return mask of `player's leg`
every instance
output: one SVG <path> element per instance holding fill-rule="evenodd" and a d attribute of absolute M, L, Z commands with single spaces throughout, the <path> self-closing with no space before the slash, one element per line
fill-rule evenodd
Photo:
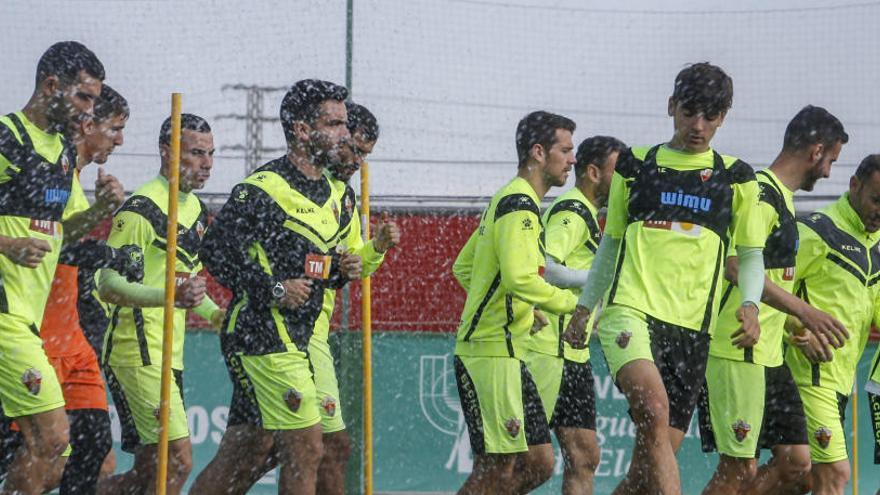
<path fill-rule="evenodd" d="M 545 481 L 552 475 L 553 463 L 547 419 L 537 389 L 525 365 L 516 358 L 456 356 L 454 361 L 457 386 L 475 458 L 474 469 L 459 493 L 497 493 L 498 487 L 504 487 L 514 493 L 532 489 Z M 515 469 L 518 459 L 522 469 Z"/>
<path fill-rule="evenodd" d="M 253 384 L 244 368 L 239 354 L 225 353 L 226 364 L 233 386 L 233 390 L 228 417 L 227 427 L 215 456 L 199 474 L 190 489 L 190 493 L 210 495 L 215 493 L 244 494 L 267 472 L 275 466 L 273 452 L 274 442 L 272 433 L 264 430 L 262 426 L 262 419 Z M 242 463 L 241 452 L 248 452 L 247 460 Z"/>
<path fill-rule="evenodd" d="M 579 363 L 565 359 L 561 388 L 551 422 L 551 427 L 555 431 L 560 444 L 564 463 L 563 483 L 562 492 L 567 495 L 587 495 L 593 492 L 594 474 L 600 460 L 600 452 L 596 435 L 596 413 L 593 375 L 590 362 Z"/>
<path fill-rule="evenodd" d="M 710 356 L 707 363 L 706 376 L 708 403 L 708 417 L 711 430 L 712 441 L 719 454 L 719 460 L 716 471 L 704 490 L 703 494 L 736 494 L 742 491 L 742 487 L 753 479 L 757 468 L 756 455 L 764 421 L 765 399 L 765 367 L 757 364 Z"/>
<path fill-rule="evenodd" d="M 205 494 L 224 493 L 229 495 L 244 494 L 273 466 L 266 466 L 274 444 L 273 435 L 258 426 L 250 424 L 236 424 L 227 426 L 217 452 L 208 465 L 201 471 L 188 492 L 194 495 Z M 246 460 L 242 461 L 242 453 L 247 453 Z"/>
<path fill-rule="evenodd" d="M 320 422 L 319 404 L 309 362 L 305 353 L 296 350 L 279 353 L 257 356 L 240 356 L 242 367 L 253 387 L 254 397 L 259 408 L 262 428 L 273 434 L 274 446 L 280 468 L 279 493 L 315 493 L 318 467 L 323 453 Z"/>
<path fill-rule="evenodd" d="M 123 431 L 123 450 L 136 453 L 134 463 L 130 471 L 101 480 L 98 485 L 98 493 L 112 493 L 116 490 L 130 490 L 130 486 L 154 486 L 157 461 L 157 446 L 159 438 L 159 408 L 161 385 L 161 367 L 157 365 L 134 367 L 105 367 L 108 384 L 113 394 Z M 171 385 L 169 420 L 169 448 L 167 482 L 168 493 L 175 494 L 181 491 L 192 468 L 192 450 L 182 393 L 183 387 L 181 370 L 173 370 L 175 380 Z"/>
<path fill-rule="evenodd" d="M 766 385 L 766 397 L 760 447 L 772 449 L 772 457 L 766 465 L 760 467 L 754 482 L 746 487 L 747 493 L 764 494 L 800 494 L 809 492 L 811 463 L 804 406 L 797 387 L 787 365 L 783 365 L 765 369 Z"/>
<path fill-rule="evenodd" d="M 75 355 L 56 358 L 52 360 L 62 384 L 70 426 L 72 451 L 60 479 L 61 494 L 74 493 L 88 493 L 94 491 L 105 459 L 112 449 L 112 437 L 105 386 L 95 354 L 90 347 Z"/>
<path fill-rule="evenodd" d="M 799 389 L 806 417 L 808 438 L 812 463 L 811 473 L 813 493 L 819 495 L 842 494 L 850 476 L 850 468 L 846 444 L 846 438 L 843 424 L 847 398 L 830 389 L 812 386 L 803 386 Z"/>
<path fill-rule="evenodd" d="M 660 493 L 679 493 L 681 489 L 677 463 L 671 446 L 669 432 L 670 418 L 669 401 L 660 372 L 653 361 L 652 346 L 646 316 L 642 313 L 626 306 L 611 304 L 604 311 L 599 323 L 598 333 L 608 365 L 617 385 L 626 397 L 630 408 L 630 414 L 636 427 L 636 439 L 631 463 L 626 476 L 614 492 L 618 494 L 645 493 L 649 487 Z"/>
<path fill-rule="evenodd" d="M 22 446 L 17 450 L 15 458 L 10 465 L 3 493 L 42 493 L 45 472 L 61 456 L 68 446 L 69 430 L 61 388 L 54 369 L 46 358 L 40 338 L 24 326 L 12 320 L 13 315 L 0 315 L 0 328 L 4 336 L 0 341 L 0 394 L 5 414 L 16 421 L 22 436 Z"/>
<path fill-rule="evenodd" d="M 318 469 L 317 493 L 332 495 L 342 495 L 345 490 L 345 473 L 351 450 L 351 444 L 342 415 L 341 405 L 339 399 L 339 388 L 329 342 L 314 335 L 309 344 L 309 358 L 314 374 L 314 380 L 320 407 L 321 425 L 323 436 L 324 453 Z"/>

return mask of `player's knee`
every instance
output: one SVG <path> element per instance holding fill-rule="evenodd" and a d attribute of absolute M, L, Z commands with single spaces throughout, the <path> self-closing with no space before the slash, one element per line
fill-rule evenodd
<path fill-rule="evenodd" d="M 634 421 L 637 427 L 650 436 L 657 434 L 666 436 L 669 423 L 669 410 L 668 401 L 661 397 L 649 397 L 635 401 L 631 409 Z"/>
<path fill-rule="evenodd" d="M 67 427 L 54 427 L 41 432 L 36 454 L 40 457 L 47 460 L 55 459 L 61 456 L 68 448 L 70 439 Z"/>
<path fill-rule="evenodd" d="M 170 456 L 173 460 L 174 465 L 174 469 L 178 477 L 187 477 L 191 472 L 193 468 L 191 445 L 187 442 L 174 442 L 170 447 Z"/>
<path fill-rule="evenodd" d="M 342 432 L 325 435 L 323 439 L 323 443 L 324 461 L 329 461 L 333 463 L 344 464 L 348 461 L 351 451 L 351 442 L 349 437 L 344 430 Z"/>
<path fill-rule="evenodd" d="M 594 473 L 597 468 L 600 461 L 600 453 L 598 448 L 593 449 L 580 446 L 566 449 L 563 459 L 566 470 L 577 473 Z"/>
<path fill-rule="evenodd" d="M 850 479 L 851 475 L 851 469 L 848 461 L 844 460 L 827 465 L 827 469 L 823 470 L 828 474 L 828 479 L 833 485 L 842 487 L 846 485 Z"/>
<path fill-rule="evenodd" d="M 553 476 L 555 464 L 552 449 L 541 449 L 530 453 L 529 454 L 528 464 L 527 468 L 531 478 L 538 482 L 542 483 L 548 480 Z"/>
<path fill-rule="evenodd" d="M 812 463 L 808 453 L 805 455 L 793 455 L 789 458 L 780 471 L 780 475 L 784 483 L 788 486 L 792 486 L 799 485 L 808 481 L 810 476 Z"/>

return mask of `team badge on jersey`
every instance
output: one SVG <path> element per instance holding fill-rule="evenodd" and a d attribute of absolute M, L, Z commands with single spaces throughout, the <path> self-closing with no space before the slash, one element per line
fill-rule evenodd
<path fill-rule="evenodd" d="M 327 415 L 331 417 L 335 416 L 337 405 L 336 399 L 330 396 L 325 396 L 321 402 L 321 406 L 324 410 Z"/>
<path fill-rule="evenodd" d="M 333 201 L 331 206 L 334 216 L 337 220 L 338 222 L 340 215 L 339 209 L 335 201 Z"/>
<path fill-rule="evenodd" d="M 523 230 L 532 230 L 532 223 L 531 219 L 527 218 L 523 219 L 522 224 Z"/>
<path fill-rule="evenodd" d="M 283 395 L 283 398 L 287 405 L 289 409 L 293 412 L 297 412 L 300 407 L 302 399 L 302 393 L 293 388 L 289 388 Z"/>
<path fill-rule="evenodd" d="M 832 436 L 832 431 L 828 428 L 823 426 L 816 430 L 814 434 L 814 438 L 816 439 L 819 444 L 821 448 L 825 449 L 829 446 Z"/>
<path fill-rule="evenodd" d="M 785 267 L 783 273 L 783 280 L 788 281 L 790 281 L 794 279 L 795 273 L 795 268 L 796 267 L 793 266 L 789 267 Z"/>
<path fill-rule="evenodd" d="M 618 334 L 615 340 L 616 344 L 622 349 L 627 347 L 630 341 L 633 334 L 629 331 L 623 331 Z"/>
<path fill-rule="evenodd" d="M 31 395 L 38 395 L 41 389 L 42 375 L 40 371 L 34 368 L 28 368 L 23 374 L 21 378 L 21 382 L 28 390 Z"/>
<path fill-rule="evenodd" d="M 197 221 L 196 225 L 195 226 L 195 230 L 200 240 L 201 239 L 202 239 L 205 233 L 206 229 L 204 225 L 201 221 Z"/>
<path fill-rule="evenodd" d="M 746 438 L 751 430 L 751 426 L 743 420 L 739 419 L 732 425 L 732 429 L 738 442 L 743 442 Z"/>
<path fill-rule="evenodd" d="M 511 418 L 506 421 L 504 425 L 507 431 L 512 438 L 516 438 L 521 430 L 522 423 L 519 419 L 515 418 Z"/>
<path fill-rule="evenodd" d="M 353 204 L 352 200 L 350 196 L 346 195 L 344 199 L 344 205 L 345 211 L 349 214 L 351 214 L 353 210 Z"/>
<path fill-rule="evenodd" d="M 701 171 L 700 176 L 702 182 L 706 182 L 707 181 L 711 178 L 713 174 L 713 170 L 711 169 L 705 169 Z"/>
<path fill-rule="evenodd" d="M 61 160 L 61 166 L 64 173 L 65 174 L 67 174 L 69 170 L 70 166 L 70 164 L 66 153 L 63 150 Z"/>

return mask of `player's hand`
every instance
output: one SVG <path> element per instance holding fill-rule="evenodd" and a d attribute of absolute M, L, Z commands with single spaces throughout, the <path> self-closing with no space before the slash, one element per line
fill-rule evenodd
<path fill-rule="evenodd" d="M 206 294 L 207 290 L 206 280 L 201 277 L 191 277 L 182 283 L 176 288 L 175 295 L 175 306 L 179 308 L 191 309 L 201 304 Z"/>
<path fill-rule="evenodd" d="M 219 308 L 213 312 L 210 319 L 210 324 L 212 329 L 219 330 L 221 329 L 226 316 L 226 312 L 223 308 Z"/>
<path fill-rule="evenodd" d="M 96 206 L 102 211 L 110 213 L 121 206 L 125 198 L 124 188 L 115 176 L 104 173 L 103 167 L 98 167 L 98 175 L 95 184 L 95 190 Z"/>
<path fill-rule="evenodd" d="M 830 346 L 823 336 L 815 334 L 810 331 L 803 331 L 802 333 L 793 335 L 791 340 L 792 344 L 799 348 L 808 360 L 814 363 L 829 362 L 833 360 L 833 352 Z"/>
<path fill-rule="evenodd" d="M 583 349 L 587 347 L 586 332 L 586 327 L 590 317 L 590 310 L 583 306 L 578 305 L 575 310 L 567 327 L 563 335 L 563 340 L 569 343 L 573 349 Z"/>
<path fill-rule="evenodd" d="M 804 309 L 801 314 L 797 315 L 805 327 L 809 329 L 818 335 L 822 335 L 834 348 L 841 348 L 849 337 L 849 334 L 845 326 L 835 318 L 817 309 L 808 304 L 804 304 Z"/>
<path fill-rule="evenodd" d="M 758 308 L 753 304 L 746 304 L 739 307 L 736 312 L 737 320 L 742 323 L 738 330 L 732 334 L 732 344 L 739 348 L 748 348 L 752 347 L 758 342 L 760 335 L 760 327 L 758 319 Z"/>
<path fill-rule="evenodd" d="M 376 227 L 376 234 L 373 241 L 376 251 L 382 253 L 395 246 L 400 243 L 400 230 L 396 223 L 389 220 L 389 213 L 384 210 L 381 214 Z"/>
<path fill-rule="evenodd" d="M 129 244 L 115 250 L 113 267 L 118 273 L 126 278 L 128 282 L 142 282 L 144 274 L 144 266 L 143 253 L 140 247 L 136 245 Z"/>
<path fill-rule="evenodd" d="M 289 309 L 295 309 L 305 304 L 308 300 L 312 291 L 312 280 L 307 278 L 299 278 L 295 279 L 288 279 L 281 282 L 286 292 L 285 295 L 278 300 L 278 305 Z"/>
<path fill-rule="evenodd" d="M 342 275 L 349 280 L 355 280 L 360 279 L 363 271 L 363 267 L 361 257 L 356 254 L 345 252 L 340 255 L 340 266 L 339 268 Z"/>
<path fill-rule="evenodd" d="M 532 326 L 530 330 L 530 334 L 533 335 L 540 331 L 549 324 L 549 320 L 540 310 L 536 309 L 532 312 L 534 313 L 534 318 Z"/>
<path fill-rule="evenodd" d="M 30 268 L 35 268 L 39 266 L 44 256 L 52 250 L 50 244 L 44 240 L 27 237 L 19 237 L 17 238 L 6 238 L 2 244 L 3 248 L 2 253 L 6 255 L 13 263 Z"/>

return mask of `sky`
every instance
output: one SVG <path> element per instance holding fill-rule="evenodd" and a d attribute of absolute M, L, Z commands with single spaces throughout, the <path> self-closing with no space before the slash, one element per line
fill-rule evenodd
<path fill-rule="evenodd" d="M 635 146 L 667 141 L 673 130 L 665 108 L 676 72 L 691 62 L 708 61 L 722 66 L 734 79 L 734 105 L 713 143 L 718 151 L 743 159 L 760 170 L 778 154 L 786 122 L 805 104 L 823 105 L 842 120 L 851 137 L 829 179 L 819 184 L 814 195 L 835 196 L 844 190 L 854 167 L 866 154 L 878 151 L 880 50 L 874 23 L 880 16 L 880 1 L 830 0 L 725 1 L 703 0 L 542 1 L 538 0 L 354 0 L 352 98 L 372 109 L 381 123 L 381 136 L 371 160 L 371 189 L 377 204 L 417 204 L 426 197 L 441 205 L 491 195 L 516 173 L 514 130 L 520 117 L 537 108 L 561 113 L 577 121 L 576 142 L 595 134 L 613 135 Z M 2 113 L 21 109 L 32 91 L 35 67 L 40 54 L 55 41 L 75 38 L 93 49 L 107 67 L 107 82 L 128 98 L 132 111 L 124 143 L 105 168 L 122 179 L 129 191 L 158 173 L 157 138 L 159 126 L 170 111 L 170 92 L 183 92 L 184 111 L 202 115 L 211 121 L 218 149 L 214 173 L 205 192 L 223 194 L 246 175 L 240 146 L 245 142 L 245 121 L 223 117 L 246 112 L 246 93 L 223 87 L 236 84 L 285 87 L 302 78 L 315 77 L 345 83 L 346 1 L 279 1 L 55 0 L 36 2 L 5 0 L 0 7 L 0 27 L 6 48 L 0 54 L 3 77 L 0 105 Z M 264 123 L 264 146 L 284 146 L 278 122 Z M 265 93 L 263 115 L 277 117 L 282 91 Z M 88 190 L 96 170 L 90 170 L 82 179 Z M 801 209 L 822 203 L 799 201 Z M 274 151 L 263 156 L 265 162 L 281 153 Z"/>

